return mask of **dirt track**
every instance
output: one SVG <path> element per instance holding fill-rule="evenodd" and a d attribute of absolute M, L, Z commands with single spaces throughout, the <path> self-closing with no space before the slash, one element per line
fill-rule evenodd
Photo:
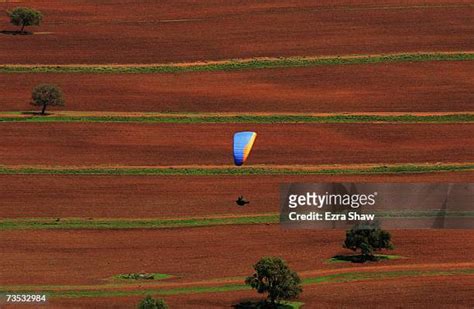
<path fill-rule="evenodd" d="M 147 111 L 161 112 L 165 111 L 182 112 L 327 112 L 442 112 L 473 111 L 474 62 L 446 62 L 358 65 L 261 70 L 234 72 L 216 72 L 173 74 L 111 74 L 4 74 L 0 80 L 0 89 L 4 89 L 0 98 L 0 111 L 27 110 L 32 108 L 29 104 L 32 88 L 38 84 L 46 82 L 59 85 L 65 93 L 67 102 L 66 110 L 89 111 L 122 111 L 126 112 Z"/>
<path fill-rule="evenodd" d="M 46 15 L 43 26 L 30 29 L 37 33 L 32 36 L 0 35 L 0 58 L 2 63 L 153 63 L 257 57 L 262 56 L 341 55 L 348 54 L 427 51 L 465 51 L 474 49 L 474 26 L 471 21 L 472 11 L 468 1 L 412 1 L 402 4 L 398 1 L 374 1 L 362 4 L 355 1 L 324 2 L 284 0 L 280 1 L 237 2 L 225 4 L 220 1 L 203 1 L 199 3 L 188 1 L 176 1 L 158 4 L 154 1 L 100 2 L 89 0 L 76 1 L 65 6 L 63 1 L 30 1 L 21 2 L 39 9 Z M 14 30 L 5 17 L 0 24 L 0 30 Z M 19 5 L 2 1 L 0 11 Z"/>
<path fill-rule="evenodd" d="M 16 175 L 0 175 L 0 189 L 2 217 L 6 218 L 19 217 L 107 217 L 123 218 L 183 217 L 231 214 L 256 214 L 279 211 L 279 187 L 280 183 L 304 182 L 473 182 L 474 172 L 463 172 L 461 173 L 436 173 L 408 175 L 339 176 L 274 176 L 210 177 L 182 176 L 151 177 L 133 176 L 123 177 L 105 176 L 68 176 L 30 175 L 26 176 Z M 250 207 L 240 208 L 235 206 L 234 201 L 241 193 L 252 201 Z"/>
<path fill-rule="evenodd" d="M 166 124 L 74 123 L 0 123 L 0 160 L 1 164 L 64 165 L 169 165 L 206 164 L 211 165 L 232 164 L 232 137 L 234 132 L 242 130 L 254 130 L 259 134 L 248 164 L 304 164 L 373 163 L 466 162 L 472 161 L 474 150 L 474 141 L 470 133 L 474 128 L 472 124 L 291 124 L 268 125 L 248 124 L 210 124 L 204 125 Z"/>
<path fill-rule="evenodd" d="M 252 265 L 260 256 L 283 256 L 298 272 L 349 267 L 354 270 L 372 266 L 340 263 L 324 264 L 325 259 L 342 252 L 341 243 L 344 237 L 344 231 L 298 230 L 283 230 L 278 226 L 256 225 L 163 230 L 101 231 L 0 231 L 0 276 L 3 285 L 30 284 L 104 284 L 104 279 L 116 274 L 142 271 L 164 273 L 178 276 L 177 282 L 249 275 Z M 409 230 L 392 232 L 397 249 L 392 252 L 409 258 L 380 263 L 375 266 L 404 265 L 414 266 L 418 264 L 472 262 L 474 251 L 474 232 L 466 230 Z"/>

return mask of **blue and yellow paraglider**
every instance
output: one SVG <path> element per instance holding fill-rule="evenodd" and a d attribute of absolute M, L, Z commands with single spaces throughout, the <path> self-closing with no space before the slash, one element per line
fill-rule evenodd
<path fill-rule="evenodd" d="M 246 161 L 250 153 L 256 138 L 257 134 L 254 132 L 238 132 L 234 134 L 233 152 L 233 156 L 235 165 L 240 166 Z"/>

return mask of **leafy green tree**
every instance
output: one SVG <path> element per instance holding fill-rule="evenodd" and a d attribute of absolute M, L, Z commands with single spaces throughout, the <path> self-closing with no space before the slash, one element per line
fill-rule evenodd
<path fill-rule="evenodd" d="M 8 15 L 10 19 L 10 23 L 16 26 L 20 26 L 21 28 L 20 33 L 23 33 L 25 26 L 36 26 L 40 25 L 41 21 L 42 21 L 43 17 L 42 13 L 34 9 L 29 8 L 25 7 L 18 7 L 11 10 L 12 11 L 7 11 L 7 15 Z"/>
<path fill-rule="evenodd" d="M 346 232 L 346 238 L 343 247 L 350 249 L 354 251 L 360 250 L 365 260 L 376 260 L 374 256 L 374 252 L 379 251 L 383 249 L 393 249 L 393 245 L 391 241 L 391 234 L 388 232 L 381 229 L 377 226 L 373 225 L 356 225 L 351 229 Z"/>
<path fill-rule="evenodd" d="M 138 306 L 138 309 L 167 309 L 169 308 L 163 299 L 155 299 L 148 295 L 142 300 Z"/>
<path fill-rule="evenodd" d="M 60 88 L 54 85 L 46 84 L 41 84 L 34 88 L 32 94 L 32 99 L 31 104 L 35 106 L 41 106 L 41 114 L 44 115 L 46 110 L 47 106 L 64 106 L 65 103 L 63 94 Z"/>
<path fill-rule="evenodd" d="M 282 259 L 278 257 L 262 257 L 253 267 L 255 271 L 253 275 L 246 278 L 245 283 L 256 289 L 258 293 L 268 293 L 267 300 L 274 308 L 282 300 L 291 300 L 297 298 L 302 291 L 301 284 L 301 280 L 295 271 L 290 270 L 286 262 Z"/>

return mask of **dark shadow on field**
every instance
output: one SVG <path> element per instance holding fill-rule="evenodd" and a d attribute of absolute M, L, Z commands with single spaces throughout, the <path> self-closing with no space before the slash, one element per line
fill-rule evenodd
<path fill-rule="evenodd" d="M 263 300 L 244 300 L 239 303 L 231 306 L 236 309 L 289 309 L 294 308 L 290 305 L 284 304 L 272 304 Z"/>
<path fill-rule="evenodd" d="M 361 263 L 370 262 L 374 262 L 384 260 L 389 260 L 389 258 L 385 256 L 381 255 L 365 255 L 359 254 L 361 255 L 337 255 L 332 257 L 331 260 L 333 260 L 333 262 L 339 262 L 337 261 L 344 262 Z"/>
<path fill-rule="evenodd" d="M 41 112 L 35 111 L 24 111 L 26 112 L 21 112 L 22 115 L 26 115 L 41 116 L 48 116 L 53 114 L 51 113 L 45 112 L 43 115 Z"/>
<path fill-rule="evenodd" d="M 14 30 L 16 31 L 8 30 L 2 30 L 1 32 L 0 30 L 0 34 L 9 35 L 33 35 L 33 32 L 25 31 L 20 31 Z"/>

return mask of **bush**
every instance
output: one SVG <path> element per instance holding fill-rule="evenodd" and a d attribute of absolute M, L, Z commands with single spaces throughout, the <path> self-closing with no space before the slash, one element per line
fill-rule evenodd
<path fill-rule="evenodd" d="M 39 106 L 42 108 L 41 113 L 44 116 L 47 106 L 64 106 L 65 102 L 64 99 L 63 94 L 60 88 L 54 85 L 46 84 L 41 84 L 34 88 L 32 94 L 32 99 L 31 104 L 35 106 Z"/>
<path fill-rule="evenodd" d="M 368 260 L 376 260 L 374 253 L 375 251 L 379 251 L 383 249 L 393 249 L 393 245 L 391 242 L 391 237 L 390 233 L 381 229 L 377 226 L 373 225 L 356 225 L 350 230 L 346 231 L 346 238 L 343 247 L 350 249 L 354 251 L 360 250 L 361 252 L 363 261 Z"/>
<path fill-rule="evenodd" d="M 147 280 L 151 280 L 155 279 L 154 276 L 155 278 L 154 274 L 140 273 L 132 273 L 128 274 L 125 274 L 117 276 L 121 279 L 142 280 L 141 279 Z"/>
<path fill-rule="evenodd" d="M 302 291 L 300 279 L 296 272 L 290 270 L 286 262 L 280 258 L 276 257 L 264 257 L 257 262 L 254 266 L 255 273 L 246 279 L 245 283 L 256 289 L 258 293 L 268 293 L 267 300 L 272 307 L 277 307 L 279 302 L 282 300 L 291 300 L 297 298 Z"/>
<path fill-rule="evenodd" d="M 141 301 L 138 307 L 140 309 L 167 309 L 169 308 L 163 299 L 155 299 L 148 295 Z"/>
<path fill-rule="evenodd" d="M 17 7 L 10 11 L 7 11 L 7 15 L 8 15 L 10 19 L 10 23 L 16 26 L 21 26 L 20 32 L 23 33 L 25 26 L 35 26 L 40 25 L 43 17 L 42 13 L 34 9 L 29 8 L 25 7 Z"/>

